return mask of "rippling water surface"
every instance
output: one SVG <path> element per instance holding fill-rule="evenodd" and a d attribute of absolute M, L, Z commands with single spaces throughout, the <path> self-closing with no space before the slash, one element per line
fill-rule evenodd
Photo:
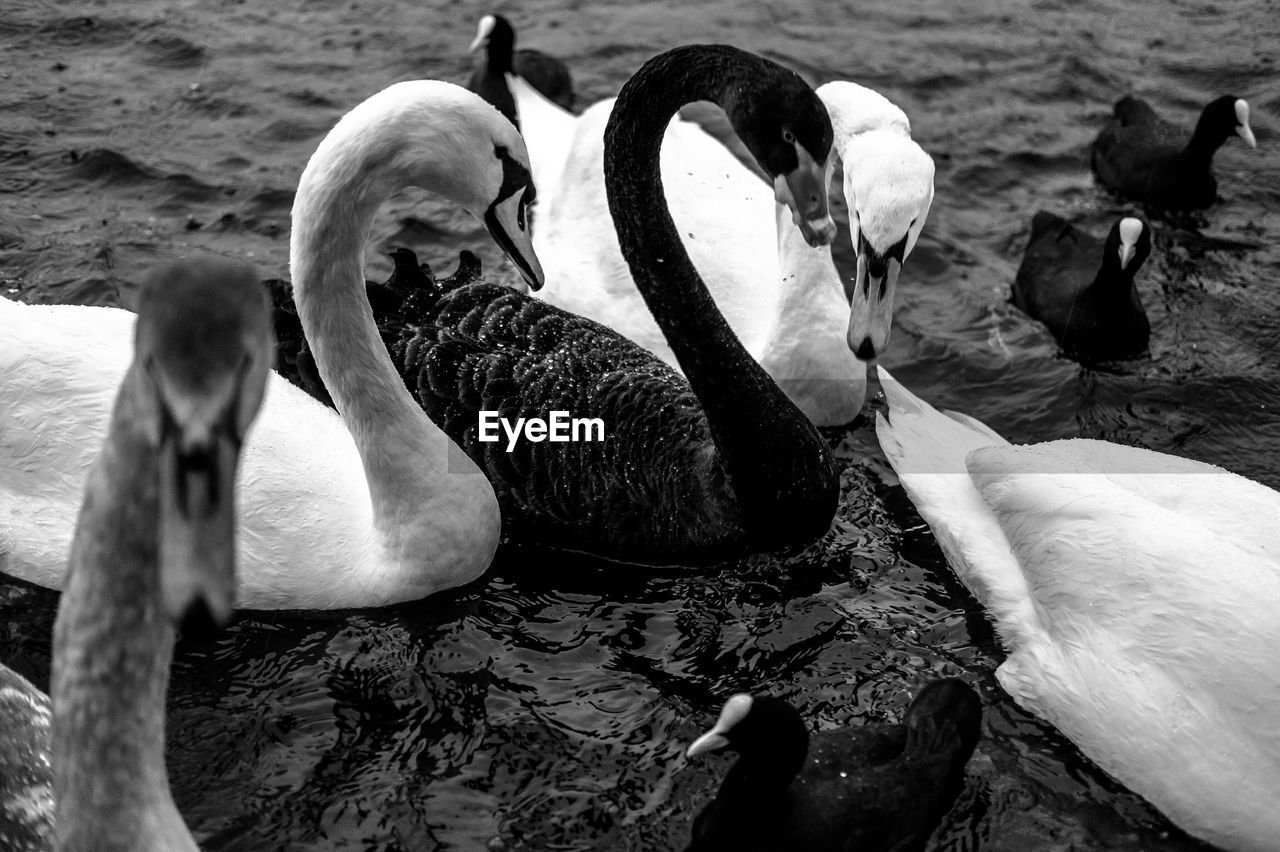
<path fill-rule="evenodd" d="M 247 613 L 216 643 L 179 645 L 170 696 L 170 771 L 178 803 L 206 849 L 276 848 L 649 850 L 678 849 L 729 759 L 686 764 L 681 751 L 712 720 L 726 693 L 747 689 L 789 696 L 817 730 L 899 717 L 914 690 L 935 675 L 960 675 L 981 691 L 987 720 L 962 799 L 934 840 L 934 849 L 1174 849 L 1195 845 L 1138 798 L 1104 776 L 1055 731 L 1013 706 L 992 677 L 1003 655 L 977 604 L 953 579 L 931 535 L 903 495 L 865 418 L 829 436 L 845 466 L 842 509 L 822 542 L 786 558 L 754 558 L 702 574 L 661 576 L 507 546 L 483 581 L 420 603 L 382 611 L 324 614 Z M 528 45 L 566 58 L 583 104 L 613 94 L 646 57 L 681 42 L 726 41 L 767 54 L 818 82 L 846 78 L 876 87 L 909 112 L 916 137 L 937 160 L 937 195 L 927 227 L 900 283 L 895 332 L 885 363 L 921 397 L 974 414 L 1015 441 L 1089 435 L 1207 460 L 1280 487 L 1277 369 L 1280 346 L 1280 213 L 1275 124 L 1280 20 L 1273 2 L 857 2 L 550 2 L 504 7 Z M 345 109 L 394 80 L 426 77 L 465 81 L 476 20 L 489 8 L 470 3 L 352 0 L 275 4 L 71 0 L 6 6 L 0 24 L 0 283 L 27 301 L 129 303 L 133 285 L 154 263 L 199 249 L 254 259 L 264 276 L 287 276 L 288 213 L 297 176 L 322 134 Z M 1151 357 L 1113 373 L 1090 373 L 1059 357 L 1048 334 L 1005 302 L 1035 209 L 1075 216 L 1100 235 L 1126 207 L 1093 185 L 1085 149 L 1114 101 L 1132 90 L 1190 129 L 1203 103 L 1225 91 L 1251 100 L 1258 151 L 1229 142 L 1215 160 L 1223 203 L 1179 225 L 1157 221 L 1156 249 L 1138 279 L 1153 326 Z M 519 277 L 471 219 L 418 193 L 405 193 L 381 212 L 369 250 L 371 276 L 387 272 L 384 250 L 406 244 L 448 271 L 461 247 L 475 248 L 504 281 Z M 0 659 L 46 686 L 55 595 L 0 583 Z M 853 271 L 847 241 L 837 258 Z"/>

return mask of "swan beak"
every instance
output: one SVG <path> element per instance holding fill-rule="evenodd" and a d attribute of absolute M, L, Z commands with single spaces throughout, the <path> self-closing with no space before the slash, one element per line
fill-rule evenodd
<path fill-rule="evenodd" d="M 895 257 L 872 263 L 870 249 L 864 246 L 858 255 L 855 283 L 851 301 L 846 344 L 859 360 L 870 362 L 886 350 L 892 328 L 893 302 L 901 266 Z"/>
<path fill-rule="evenodd" d="M 1257 145 L 1256 139 L 1252 130 L 1248 123 L 1238 124 L 1236 130 L 1237 135 L 1249 145 L 1249 147 L 1256 149 Z"/>
<path fill-rule="evenodd" d="M 791 209 L 793 220 L 810 246 L 830 245 L 836 237 L 836 227 L 828 209 L 828 194 L 829 172 L 825 165 L 817 163 L 803 147 L 797 143 L 795 147 L 798 159 L 798 166 L 790 172 L 778 175 L 774 180 L 775 197 L 778 203 L 787 205 Z"/>
<path fill-rule="evenodd" d="M 544 282 L 544 274 L 539 260 L 532 245 L 530 224 L 520 193 L 516 193 L 489 207 L 483 218 L 484 224 L 494 240 L 516 266 L 530 289 L 535 291 L 541 288 Z"/>
<path fill-rule="evenodd" d="M 729 743 L 727 737 L 720 733 L 718 727 L 701 736 L 690 745 L 686 752 L 686 758 L 691 759 L 707 753 L 724 749 Z"/>
<path fill-rule="evenodd" d="M 162 437 L 160 461 L 160 581 L 166 614 L 187 633 L 206 633 L 226 623 L 233 611 L 235 595 L 234 482 L 241 444 L 229 431 L 229 416 L 220 424 L 180 427 L 169 417 Z"/>

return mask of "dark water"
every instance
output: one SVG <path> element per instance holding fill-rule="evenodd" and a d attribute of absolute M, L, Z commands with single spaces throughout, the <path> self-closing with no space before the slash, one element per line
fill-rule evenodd
<path fill-rule="evenodd" d="M 987 720 L 962 799 L 933 843 L 938 850 L 1169 849 L 1194 845 L 1140 800 L 1101 774 L 1053 730 L 1018 710 L 993 681 L 1001 653 L 977 605 L 958 585 L 888 468 L 866 419 L 831 439 L 846 467 L 841 512 L 826 539 L 791 558 L 755 558 L 699 576 L 652 576 L 508 547 L 483 582 L 415 604 L 383 611 L 312 615 L 246 614 L 214 645 L 179 647 L 170 697 L 170 769 L 177 802 L 206 849 L 677 849 L 728 762 L 686 763 L 681 753 L 732 690 L 762 690 L 792 698 L 815 730 L 899 717 L 914 690 L 934 675 L 960 675 L 981 690 Z M 612 94 L 647 56 L 683 41 L 728 41 L 784 61 L 816 83 L 847 78 L 878 88 L 910 114 L 916 137 L 937 160 L 937 197 L 925 232 L 905 271 L 887 366 L 924 398 L 972 413 L 1016 441 L 1085 434 L 1219 463 L 1280 487 L 1278 421 L 1280 170 L 1275 159 L 1280 19 L 1275 2 L 1044 2 L 672 3 L 550 1 L 534 11 L 504 5 L 528 45 L 568 59 L 583 103 Z M 345 109 L 392 81 L 423 76 L 464 81 L 478 4 L 358 0 L 282 4 L 113 2 L 8 3 L 0 12 L 0 282 L 30 301 L 128 302 L 132 284 L 155 263 L 200 248 L 255 260 L 265 277 L 287 275 L 288 212 L 297 175 L 322 134 Z M 1088 373 L 1057 356 L 1050 336 L 1004 302 L 1034 211 L 1041 207 L 1075 217 L 1100 234 L 1125 208 L 1092 184 L 1085 148 L 1117 97 L 1132 90 L 1189 128 L 1203 103 L 1226 91 L 1250 99 L 1259 150 L 1230 142 L 1216 158 L 1223 202 L 1183 228 L 1157 221 L 1156 249 L 1138 278 L 1153 328 L 1152 357 L 1114 374 Z M 419 194 L 406 194 L 382 211 L 369 252 L 375 275 L 390 269 L 380 252 L 407 244 L 447 270 L 460 247 L 472 247 L 508 281 L 517 278 L 473 221 Z M 54 595 L 0 584 L 0 659 L 46 685 Z"/>

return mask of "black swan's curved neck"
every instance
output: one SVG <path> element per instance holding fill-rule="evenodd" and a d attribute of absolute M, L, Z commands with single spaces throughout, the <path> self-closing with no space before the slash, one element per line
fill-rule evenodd
<path fill-rule="evenodd" d="M 649 61 L 630 79 L 619 94 L 605 132 L 604 171 L 608 206 L 631 274 L 702 405 L 746 521 L 785 526 L 788 518 L 771 513 L 788 512 L 799 521 L 807 513 L 820 515 L 822 530 L 829 524 L 836 497 L 837 479 L 830 454 L 818 432 L 737 340 L 689 258 L 668 210 L 661 181 L 659 152 L 666 127 L 679 108 L 692 101 L 710 100 L 732 113 L 730 107 L 749 91 L 753 76 L 780 70 L 766 59 L 723 45 L 693 45 L 672 50 Z"/>

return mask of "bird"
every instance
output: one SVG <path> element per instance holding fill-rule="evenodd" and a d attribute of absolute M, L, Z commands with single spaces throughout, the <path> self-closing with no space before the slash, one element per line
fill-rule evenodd
<path fill-rule="evenodd" d="M 730 749 L 739 755 L 713 799 L 695 819 L 687 852 L 776 852 L 836 852 L 843 850 L 864 852 L 921 850 L 964 787 L 965 767 L 981 735 L 981 702 L 972 688 L 958 678 L 943 678 L 926 684 L 907 708 L 900 724 L 874 724 L 819 733 L 811 737 L 798 712 L 784 699 L 741 693 L 728 698 L 714 727 L 686 749 L 688 759 L 721 749 Z"/>
<path fill-rule="evenodd" d="M 861 411 L 865 395 L 866 365 L 888 346 L 895 283 L 902 264 L 923 230 L 933 196 L 934 162 L 912 138 L 906 113 L 877 92 L 847 81 L 836 81 L 817 88 L 835 128 L 835 145 L 845 168 L 844 192 L 850 211 L 851 237 L 859 259 L 851 307 L 827 247 L 810 247 L 780 200 L 782 196 L 698 124 L 677 117 L 668 126 L 661 154 L 662 183 L 679 236 L 728 322 L 745 347 L 817 426 L 846 425 Z M 546 284 L 540 298 L 616 329 L 678 368 L 674 351 L 645 307 L 623 258 L 605 201 L 603 136 L 616 99 L 603 100 L 576 117 L 550 103 L 529 88 L 512 82 L 539 194 L 534 214 L 534 245 L 546 262 Z"/>
<path fill-rule="evenodd" d="M 195 850 L 197 846 L 173 801 L 165 767 L 165 694 L 176 631 L 203 634 L 226 623 L 234 607 L 236 473 L 243 444 L 263 401 L 274 350 L 265 294 L 251 267 L 209 256 L 185 259 L 153 270 L 139 296 L 136 352 L 119 386 L 104 439 L 100 439 L 76 523 L 66 582 L 54 627 L 50 698 L 8 668 L 0 667 L 0 760 L 8 786 L 18 779 L 29 783 L 22 794 L 8 788 L 2 807 L 9 822 L 1 835 L 8 849 Z M 15 811 L 27 833 L 13 833 Z"/>
<path fill-rule="evenodd" d="M 1045 324 L 1067 356 L 1089 364 L 1141 357 L 1149 348 L 1150 325 L 1133 279 L 1151 252 L 1150 228 L 1141 218 L 1130 216 L 1116 220 L 1103 242 L 1051 212 L 1040 211 L 1033 217 L 1030 238 L 1012 287 L 1011 301 L 1030 317 Z"/>
<path fill-rule="evenodd" d="M 834 237 L 823 180 L 831 142 L 831 125 L 821 102 L 800 76 L 756 55 L 719 44 L 675 48 L 648 61 L 623 87 L 606 136 L 604 164 L 610 207 L 631 273 L 684 369 L 683 378 L 648 351 L 607 327 L 510 288 L 480 283 L 452 288 L 419 314 L 417 331 L 404 345 L 403 376 L 423 407 L 487 473 L 498 495 L 510 539 L 577 551 L 636 566 L 698 566 L 809 543 L 828 530 L 838 499 L 838 472 L 825 440 L 736 340 L 680 244 L 661 193 L 656 170 L 664 127 L 681 104 L 697 98 L 723 102 L 736 127 L 817 241 Z M 510 418 L 548 418 L 556 410 L 603 422 L 603 441 L 482 441 L 479 420 L 488 411 Z"/>
<path fill-rule="evenodd" d="M 484 57 L 470 78 L 467 88 L 479 94 L 496 107 L 517 129 L 521 126 L 517 104 L 506 81 L 506 75 L 516 75 L 562 109 L 569 110 L 573 109 L 574 97 L 571 75 L 567 66 L 561 61 L 541 51 L 528 49 L 515 50 L 516 33 L 509 20 L 500 14 L 486 14 L 480 19 L 475 37 L 468 50 L 471 54 L 481 47 L 485 48 Z"/>
<path fill-rule="evenodd" d="M 1215 465 L 1089 438 L 1013 446 L 984 424 L 961 413 L 936 411 L 878 367 L 888 410 L 875 418 L 880 445 L 919 514 L 927 522 L 956 576 L 985 608 L 1008 655 L 996 670 L 997 681 L 1018 705 L 1058 728 L 1097 766 L 1143 797 L 1189 834 L 1227 850 L 1270 850 L 1280 835 L 1280 815 L 1274 806 L 1280 787 L 1280 718 L 1272 711 L 1280 695 L 1280 667 L 1274 651 L 1280 641 L 1280 524 L 1280 493 Z"/>
<path fill-rule="evenodd" d="M 1091 146 L 1091 165 L 1100 182 L 1121 195 L 1156 207 L 1174 211 L 1196 210 L 1210 207 L 1217 199 L 1217 182 L 1211 171 L 1212 159 L 1218 148 L 1233 135 L 1237 135 L 1253 149 L 1258 145 L 1249 123 L 1249 105 L 1245 100 L 1231 95 L 1219 97 L 1206 105 L 1188 142 L 1184 131 L 1160 117 L 1146 101 L 1128 94 L 1115 104 L 1112 118 L 1098 134 Z"/>
<path fill-rule="evenodd" d="M 878 92 L 847 81 L 831 81 L 817 89 L 831 114 L 844 171 L 843 189 L 849 211 L 851 238 L 858 257 L 846 343 L 860 361 L 870 362 L 886 350 L 891 330 L 893 297 L 902 266 L 920 237 L 934 197 L 934 164 L 931 157 L 912 139 L 909 120 L 902 110 Z"/>
<path fill-rule="evenodd" d="M 499 542 L 502 521 L 494 490 L 484 475 L 422 411 L 402 382 L 373 323 L 362 275 L 364 241 L 377 208 L 394 188 L 413 183 L 443 196 L 479 218 L 525 276 L 541 283 L 541 270 L 525 229 L 527 157 L 520 135 L 496 110 L 462 87 L 441 81 L 408 81 L 385 88 L 348 112 L 322 141 L 302 174 L 294 201 L 290 253 L 293 298 L 321 376 L 337 404 L 337 414 L 275 375 L 260 422 L 245 452 L 240 547 L 240 601 L 249 609 L 323 609 L 379 606 L 417 599 L 471 581 L 487 570 Z M 0 298 L 0 320 L 9 329 L 0 346 L 0 572 L 49 588 L 61 588 L 75 514 L 92 459 L 90 447 L 105 433 L 112 395 L 127 367 L 136 316 L 118 308 L 26 305 Z"/>

